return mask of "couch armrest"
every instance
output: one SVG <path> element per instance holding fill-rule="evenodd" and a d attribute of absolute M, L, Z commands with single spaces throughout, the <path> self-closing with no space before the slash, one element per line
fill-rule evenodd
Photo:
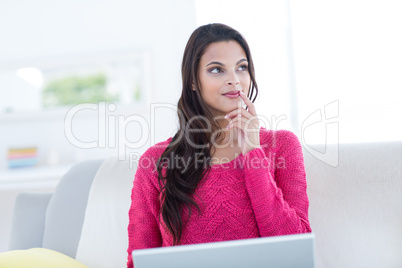
<path fill-rule="evenodd" d="M 44 231 L 46 211 L 50 199 L 53 193 L 22 193 L 17 196 L 15 204 L 14 213 L 12 221 L 12 226 L 9 244 L 9 250 L 24 249 L 28 249 L 34 247 L 42 247 L 42 243 Z"/>
<path fill-rule="evenodd" d="M 77 248 L 80 240 L 87 204 L 89 192 L 94 178 L 104 159 L 90 160 L 79 163 L 73 166 L 60 180 L 49 203 L 46 213 L 45 228 L 43 235 L 42 247 L 57 251 L 73 258 L 76 257 Z"/>

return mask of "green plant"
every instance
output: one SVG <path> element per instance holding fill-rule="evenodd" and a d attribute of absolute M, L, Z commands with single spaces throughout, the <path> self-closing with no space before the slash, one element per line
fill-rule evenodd
<path fill-rule="evenodd" d="M 43 91 L 42 97 L 44 107 L 52 107 L 74 105 L 81 103 L 113 102 L 118 100 L 117 94 L 108 93 L 106 88 L 107 78 L 103 72 L 94 74 L 83 76 L 71 76 L 55 79 L 47 83 Z"/>

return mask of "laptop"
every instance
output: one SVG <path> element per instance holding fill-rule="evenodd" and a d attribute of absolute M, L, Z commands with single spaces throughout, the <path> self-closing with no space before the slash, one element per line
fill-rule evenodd
<path fill-rule="evenodd" d="M 204 268 L 243 267 L 261 268 L 274 267 L 305 268 L 315 267 L 314 235 L 313 233 L 269 237 L 248 239 L 229 241 L 177 246 L 135 250 L 132 253 L 133 260 L 135 268 L 153 268 L 157 267 L 172 268 Z"/>

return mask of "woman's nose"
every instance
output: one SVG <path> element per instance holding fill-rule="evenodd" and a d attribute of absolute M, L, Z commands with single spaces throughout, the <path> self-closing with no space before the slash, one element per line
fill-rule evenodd
<path fill-rule="evenodd" d="M 236 85 L 240 83 L 238 76 L 233 72 L 231 73 L 229 73 L 227 78 L 226 83 L 228 85 Z"/>

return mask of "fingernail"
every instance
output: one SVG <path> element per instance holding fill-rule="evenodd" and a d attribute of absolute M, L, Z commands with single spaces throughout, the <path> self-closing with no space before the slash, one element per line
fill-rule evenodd
<path fill-rule="evenodd" d="M 224 115 L 226 116 L 223 118 L 227 119 L 228 117 L 228 115 Z"/>

